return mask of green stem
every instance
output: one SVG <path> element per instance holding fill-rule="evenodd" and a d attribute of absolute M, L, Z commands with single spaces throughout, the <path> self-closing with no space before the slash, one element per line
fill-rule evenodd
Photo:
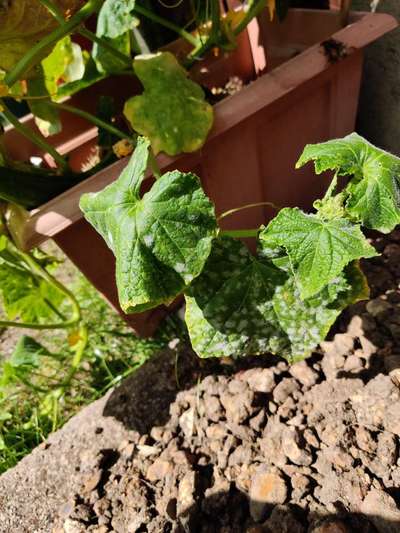
<path fill-rule="evenodd" d="M 197 47 L 198 41 L 192 34 L 183 29 L 177 25 L 157 15 L 151 11 L 141 6 L 136 5 L 133 12 L 141 15 L 173 31 L 189 42 L 192 46 Z"/>
<path fill-rule="evenodd" d="M 110 44 L 106 41 L 96 35 L 92 32 L 83 27 L 78 30 L 79 34 L 91 41 L 97 44 L 107 50 L 117 58 L 128 66 L 131 66 L 131 59 L 127 56 L 116 49 Z M 64 25 L 65 20 L 60 9 L 50 0 L 39 0 L 40 3 L 47 8 L 47 9 L 60 25 Z"/>
<path fill-rule="evenodd" d="M 87 120 L 97 126 L 101 128 L 106 130 L 112 134 L 122 139 L 126 139 L 129 138 L 129 134 L 125 133 L 94 115 L 73 106 L 66 104 L 49 101 L 48 104 L 53 107 L 60 110 L 64 110 L 71 113 L 81 117 Z"/>
<path fill-rule="evenodd" d="M 256 202 L 258 203 L 253 203 L 249 204 L 236 208 L 231 209 L 221 214 L 218 218 L 218 220 L 220 220 L 235 213 L 246 209 L 263 206 L 269 206 L 277 210 L 283 209 L 271 202 Z"/>
<path fill-rule="evenodd" d="M 242 20 L 234 30 L 235 36 L 239 35 L 247 26 L 254 17 L 258 16 L 261 12 L 266 6 L 266 0 L 251 0 L 249 3 L 248 8 L 245 15 Z"/>
<path fill-rule="evenodd" d="M 186 65 L 185 63 L 186 68 L 190 68 L 193 64 L 195 60 L 201 58 L 208 51 L 217 44 L 220 24 L 220 11 L 219 0 L 214 0 L 211 4 L 211 28 L 210 32 L 205 41 L 200 41 L 194 49 L 190 53 L 187 58 Z"/>
<path fill-rule="evenodd" d="M 234 238 L 246 238 L 257 237 L 260 230 L 261 229 L 247 229 L 243 230 L 221 230 L 220 233 L 221 236 L 228 236 Z"/>
<path fill-rule="evenodd" d="M 5 117 L 14 127 L 19 133 L 27 138 L 34 144 L 53 157 L 57 164 L 64 170 L 68 169 L 68 165 L 66 161 L 57 151 L 54 147 L 49 144 L 40 136 L 36 134 L 33 130 L 21 123 L 18 119 L 7 107 L 4 102 L 0 98 L 0 107 L 2 108 L 2 112 Z"/>
<path fill-rule="evenodd" d="M 99 10 L 104 0 L 89 0 L 84 6 L 67 21 L 66 21 L 52 32 L 44 37 L 38 42 L 21 58 L 10 72 L 4 77 L 4 82 L 8 87 L 12 87 L 19 79 L 23 78 L 24 74 L 42 58 L 43 52 L 45 50 L 64 37 L 74 31 L 89 17 L 94 13 Z"/>

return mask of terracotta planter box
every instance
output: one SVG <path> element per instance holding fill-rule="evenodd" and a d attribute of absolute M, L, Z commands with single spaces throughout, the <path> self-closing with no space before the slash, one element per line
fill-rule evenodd
<path fill-rule="evenodd" d="M 162 171 L 177 169 L 196 172 L 201 177 L 205 190 L 215 203 L 218 213 L 248 203 L 270 201 L 281 206 L 298 206 L 310 208 L 314 199 L 323 193 L 327 183 L 322 176 L 315 176 L 311 167 L 295 171 L 294 166 L 305 144 L 317 142 L 346 135 L 354 130 L 362 68 L 363 48 L 370 43 L 397 26 L 395 19 L 387 14 L 351 13 L 348 27 L 341 28 L 341 15 L 337 12 L 292 9 L 282 24 L 269 22 L 266 14 L 251 23 L 246 34 L 242 36 L 239 50 L 230 59 L 220 58 L 197 68 L 196 78 L 209 85 L 219 85 L 235 73 L 246 81 L 259 77 L 236 94 L 215 105 L 215 124 L 204 147 L 198 152 L 173 158 L 161 155 L 157 158 Z M 17 228 L 16 240 L 27 250 L 51 237 L 119 312 L 114 276 L 114 258 L 104 242 L 82 217 L 78 204 L 81 193 L 99 190 L 117 178 L 128 161 L 124 158 L 30 213 L 20 213 L 14 216 L 23 218 L 23 224 L 10 224 L 11 228 Z M 49 139 L 63 153 L 68 152 L 78 168 L 88 149 L 95 144 L 96 129 L 74 116 L 74 121 L 68 121 L 63 132 Z M 272 216 L 271 209 L 259 207 L 224 219 L 224 229 L 256 228 Z M 150 312 L 125 317 L 139 335 L 151 335 L 168 309 L 161 307 Z M 41 155 L 36 148 L 21 139 L 12 130 L 7 133 L 6 143 L 14 157 L 26 160 L 35 155 Z M 332 64 L 319 43 L 330 38 L 340 41 L 347 47 L 345 57 Z M 114 95 L 117 86 L 120 98 L 124 99 L 132 94 L 132 85 L 109 79 L 100 91 L 107 89 Z M 95 102 L 93 91 L 83 94 L 84 104 L 88 110 L 93 109 Z M 27 117 L 27 124 L 32 124 L 31 118 Z"/>

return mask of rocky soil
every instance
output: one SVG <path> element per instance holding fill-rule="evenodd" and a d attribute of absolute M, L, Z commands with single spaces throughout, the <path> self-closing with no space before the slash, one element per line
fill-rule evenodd
<path fill-rule="evenodd" d="M 20 514 L 21 529 L 13 529 L 6 510 L 0 511 L 0 531 L 52 531 L 56 533 L 212 532 L 279 533 L 392 533 L 400 531 L 400 234 L 395 232 L 388 238 L 374 241 L 383 255 L 363 265 L 372 288 L 371 301 L 358 303 L 343 314 L 331 336 L 311 358 L 292 366 L 276 358 L 255 358 L 236 362 L 200 361 L 187 349 L 180 349 L 177 362 L 174 351 L 161 354 L 147 363 L 103 401 L 101 419 L 89 421 L 90 433 L 82 427 L 85 446 L 79 446 L 79 433 L 70 444 L 74 474 L 65 479 L 62 498 L 47 508 L 46 518 L 30 530 Z M 24 501 L 26 516 L 54 491 L 47 479 L 36 493 L 35 502 Z M 0 478 L 0 507 L 2 490 L 9 490 L 13 482 L 23 483 L 21 466 Z M 113 442 L 107 425 L 116 421 L 127 429 L 124 438 Z M 46 453 L 55 453 L 51 447 L 40 451 L 40 470 L 46 469 Z M 105 433 L 110 436 L 107 447 L 98 446 Z M 68 447 L 63 447 L 63 462 L 68 461 Z"/>

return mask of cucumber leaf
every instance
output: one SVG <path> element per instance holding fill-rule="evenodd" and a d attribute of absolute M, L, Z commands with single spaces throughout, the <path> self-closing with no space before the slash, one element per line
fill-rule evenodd
<path fill-rule="evenodd" d="M 142 95 L 132 97 L 125 104 L 124 113 L 135 131 L 149 138 L 155 153 L 163 151 L 169 155 L 174 155 L 184 152 L 192 152 L 202 147 L 211 128 L 213 121 L 213 110 L 211 105 L 206 102 L 203 90 L 199 85 L 189 79 L 187 71 L 180 65 L 174 55 L 169 52 L 160 52 L 155 54 L 137 56 L 133 62 L 134 70 L 144 87 L 144 91 Z"/>
<path fill-rule="evenodd" d="M 186 292 L 186 320 L 192 345 L 194 349 L 200 357 L 240 356 L 262 354 L 267 352 L 284 353 L 288 342 L 286 335 L 282 332 L 272 304 L 275 287 L 285 283 L 286 274 L 272 265 L 261 262 L 251 255 L 242 242 L 226 237 L 214 241 L 213 249 L 201 275 L 196 279 Z"/>
<path fill-rule="evenodd" d="M 400 159 L 385 151 L 375 147 L 355 132 L 347 137 L 322 143 L 306 146 L 295 168 L 297 168 L 314 159 L 316 173 L 320 173 L 326 170 L 334 170 L 339 175 L 348 175 L 353 176 L 346 189 L 347 196 L 346 211 L 354 220 L 369 228 L 388 233 L 394 229 L 396 225 L 400 223 Z"/>
<path fill-rule="evenodd" d="M 36 368 L 40 368 L 40 358 L 43 356 L 47 356 L 51 355 L 49 351 L 32 337 L 23 334 L 19 339 L 8 362 L 15 368 L 23 369 Z"/>
<path fill-rule="evenodd" d="M 377 252 L 368 242 L 362 233 L 360 227 L 345 219 L 337 218 L 330 220 L 325 220 L 313 214 L 307 214 L 296 208 L 283 208 L 260 234 L 261 247 L 265 246 L 269 248 L 280 247 L 284 248 L 290 260 L 291 266 L 295 274 L 301 298 L 306 299 L 315 295 L 340 274 L 346 265 L 352 261 L 363 257 L 367 258 L 376 256 Z"/>
<path fill-rule="evenodd" d="M 277 286 L 273 300 L 273 306 L 279 321 L 280 326 L 290 339 L 291 361 L 295 361 L 309 356 L 318 344 L 324 340 L 335 320 L 346 307 L 351 304 L 369 297 L 369 288 L 365 277 L 357 263 L 351 263 L 340 275 L 318 293 L 309 299 L 303 300 L 297 287 L 295 278 L 291 275 L 283 285 Z"/>
<path fill-rule="evenodd" d="M 139 137 L 136 149 L 128 165 L 117 180 L 100 192 L 82 195 L 80 205 L 85 217 L 103 237 L 116 257 L 116 275 L 119 298 L 122 309 L 127 313 L 143 311 L 155 307 L 161 303 L 172 301 L 192 280 L 200 274 L 211 250 L 212 242 L 217 233 L 216 219 L 213 206 L 202 190 L 198 177 L 193 174 L 176 171 L 166 173 L 156 181 L 150 191 L 140 198 L 140 187 L 145 176 L 149 155 L 149 140 Z"/>
<path fill-rule="evenodd" d="M 130 30 L 138 24 L 138 19 L 132 14 L 136 1 L 134 0 L 105 0 L 99 12 L 97 24 L 96 35 L 107 42 L 120 52 L 129 57 L 131 52 L 131 41 Z M 122 71 L 126 66 L 126 63 L 117 58 L 105 48 L 96 43 L 93 47 L 92 55 L 100 72 L 106 72 L 110 73 Z"/>
<path fill-rule="evenodd" d="M 21 265 L 14 262 L 9 258 L 6 250 L 0 251 L 0 292 L 4 311 L 7 316 L 8 320 L 14 320 L 18 318 L 23 322 L 41 324 L 53 321 L 58 318 L 51 307 L 57 308 L 61 305 L 64 299 L 63 294 L 44 280 L 39 281 L 27 270 Z"/>

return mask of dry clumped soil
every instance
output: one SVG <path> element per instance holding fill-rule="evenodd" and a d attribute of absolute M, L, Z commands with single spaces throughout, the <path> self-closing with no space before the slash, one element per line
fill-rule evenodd
<path fill-rule="evenodd" d="M 0 532 L 109 533 L 217 532 L 260 533 L 394 533 L 400 530 L 400 232 L 394 232 L 391 236 L 373 241 L 382 255 L 364 265 L 372 289 L 371 300 L 357 304 L 343 314 L 331 336 L 310 359 L 290 366 L 281 359 L 268 357 L 245 359 L 237 362 L 201 361 L 187 349 L 181 347 L 177 364 L 174 351 L 163 352 L 148 362 L 111 394 L 84 410 L 44 445 L 0 478 Z"/>

